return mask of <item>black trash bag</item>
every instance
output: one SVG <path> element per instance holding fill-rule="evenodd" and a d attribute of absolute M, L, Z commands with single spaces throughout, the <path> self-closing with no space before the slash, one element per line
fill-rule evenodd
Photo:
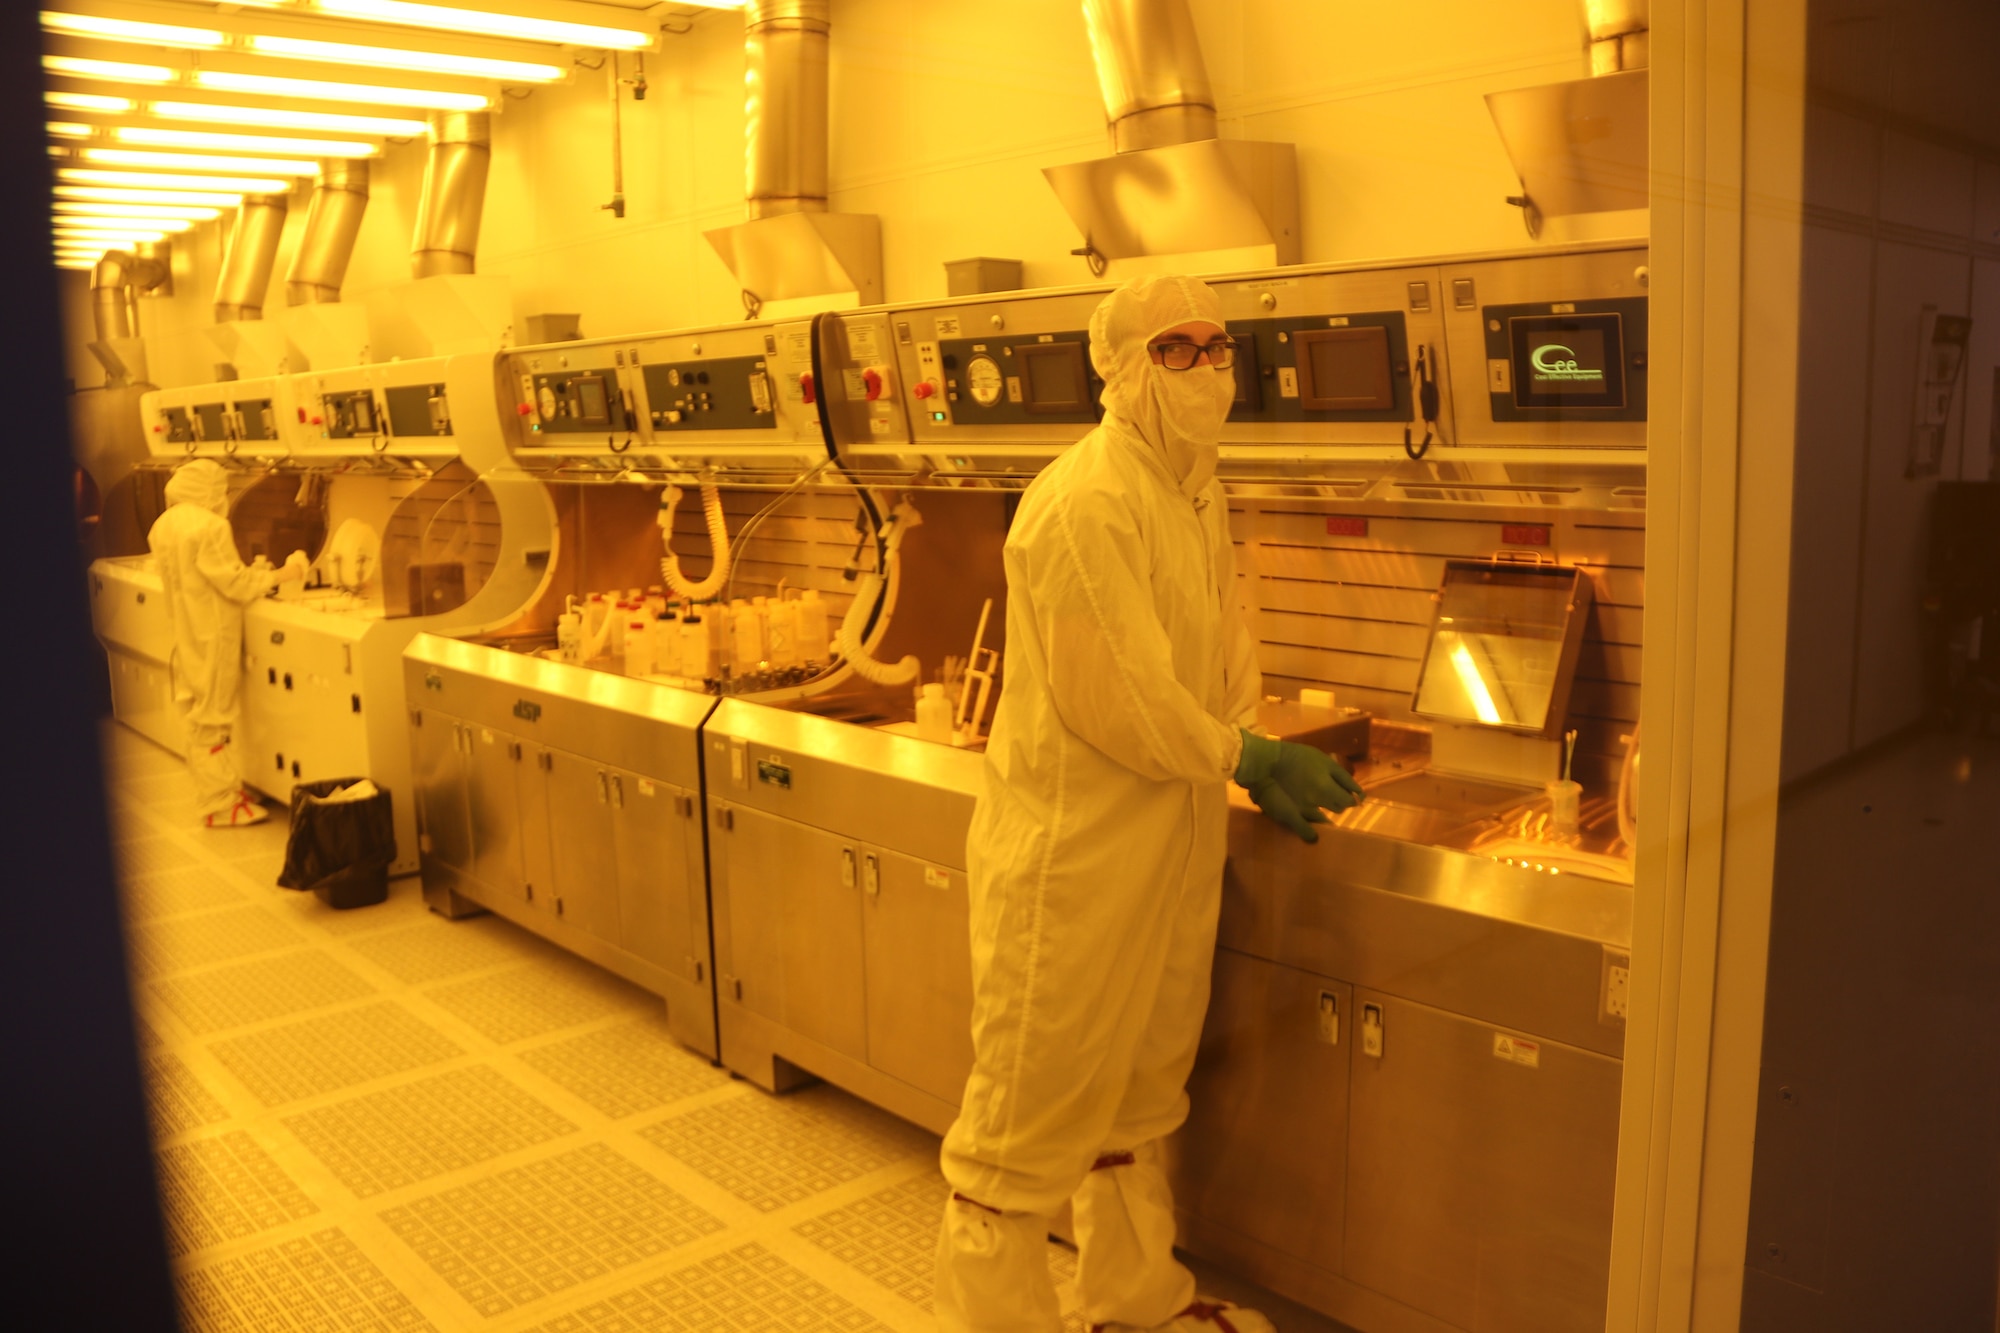
<path fill-rule="evenodd" d="M 396 856 L 391 793 L 385 789 L 362 799 L 331 802 L 325 799 L 363 779 L 345 778 L 295 784 L 291 797 L 291 825 L 279 886 L 313 892 L 331 907 L 342 910 L 381 903 L 387 898 L 388 870 Z"/>

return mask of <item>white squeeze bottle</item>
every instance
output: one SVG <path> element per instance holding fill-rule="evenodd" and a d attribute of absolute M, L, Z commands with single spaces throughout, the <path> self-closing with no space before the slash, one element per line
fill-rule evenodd
<path fill-rule="evenodd" d="M 642 614 L 634 614 L 626 626 L 624 653 L 625 673 L 628 677 L 639 678 L 652 674 L 654 669 L 653 654 L 652 622 Z"/>
<path fill-rule="evenodd" d="M 733 633 L 733 662 L 738 671 L 755 670 L 764 659 L 760 620 L 756 608 L 740 598 L 732 603 L 730 617 Z"/>
<path fill-rule="evenodd" d="M 769 661 L 773 667 L 782 668 L 798 665 L 799 659 L 797 640 L 798 604 L 793 601 L 777 600 L 766 606 L 768 630 L 767 644 Z"/>
<path fill-rule="evenodd" d="M 679 626 L 678 647 L 678 674 L 689 679 L 699 681 L 707 678 L 707 655 L 708 629 L 702 617 L 696 613 L 691 602 L 684 606 Z"/>
<path fill-rule="evenodd" d="M 807 589 L 796 604 L 795 650 L 800 661 L 822 664 L 830 659 L 827 606 L 816 589 Z"/>
<path fill-rule="evenodd" d="M 624 652 L 625 631 L 631 616 L 631 608 L 627 601 L 620 599 L 612 604 L 610 613 L 613 618 L 607 650 L 614 656 L 622 656 Z"/>
<path fill-rule="evenodd" d="M 918 738 L 949 745 L 953 730 L 953 710 L 942 683 L 923 683 L 916 705 L 916 725 Z"/>
<path fill-rule="evenodd" d="M 557 660 L 572 663 L 579 661 L 582 632 L 582 616 L 578 613 L 575 596 L 566 597 L 566 609 L 557 619 Z"/>

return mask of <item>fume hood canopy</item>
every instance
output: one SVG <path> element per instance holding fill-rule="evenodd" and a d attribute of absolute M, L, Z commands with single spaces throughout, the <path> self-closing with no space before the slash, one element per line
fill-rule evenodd
<path fill-rule="evenodd" d="M 1043 169 L 1048 182 L 1090 248 L 1108 260 L 1267 245 L 1275 248 L 1275 264 L 1299 262 L 1298 188 L 1295 146 L 1287 143 L 1210 138 L 1124 152 L 1107 157 Z"/>
<path fill-rule="evenodd" d="M 1524 190 L 1514 201 L 1524 208 L 1530 235 L 1538 235 L 1544 217 L 1647 208 L 1648 204 L 1648 71 L 1644 68 L 1486 95 L 1487 106 Z"/>

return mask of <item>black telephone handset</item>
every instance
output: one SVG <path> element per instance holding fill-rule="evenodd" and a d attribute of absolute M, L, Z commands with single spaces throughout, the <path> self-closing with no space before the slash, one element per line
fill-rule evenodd
<path fill-rule="evenodd" d="M 1411 426 L 1406 424 L 1404 434 L 1404 446 L 1407 456 L 1413 460 L 1421 460 L 1437 439 L 1436 426 L 1439 410 L 1439 392 L 1435 377 L 1434 367 L 1427 345 L 1418 344 L 1416 364 L 1416 395 L 1418 408 L 1424 427 L 1424 436 L 1421 442 L 1413 444 Z"/>

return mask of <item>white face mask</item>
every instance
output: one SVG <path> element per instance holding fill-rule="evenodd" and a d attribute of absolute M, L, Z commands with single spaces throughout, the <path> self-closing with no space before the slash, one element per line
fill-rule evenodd
<path fill-rule="evenodd" d="M 1199 364 L 1186 371 L 1174 371 L 1154 362 L 1147 366 L 1150 393 L 1156 407 L 1170 465 L 1181 480 L 1182 494 L 1191 497 L 1200 492 L 1214 476 L 1219 433 L 1235 398 L 1234 374 Z"/>

